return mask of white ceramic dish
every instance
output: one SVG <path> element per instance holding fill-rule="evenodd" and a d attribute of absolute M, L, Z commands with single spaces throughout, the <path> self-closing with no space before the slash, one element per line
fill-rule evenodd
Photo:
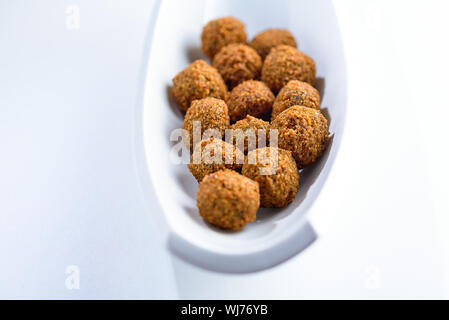
<path fill-rule="evenodd" d="M 169 248 L 176 255 L 198 266 L 217 271 L 238 273 L 256 271 L 273 266 L 295 255 L 308 246 L 316 237 L 312 227 L 307 223 L 306 213 L 317 197 L 325 181 L 338 149 L 346 110 L 346 86 L 344 58 L 337 21 L 330 1 L 287 0 L 275 1 L 246 0 L 210 1 L 195 1 L 194 6 L 188 1 L 164 0 L 161 4 L 156 24 L 148 65 L 144 96 L 143 127 L 145 150 L 149 175 L 163 212 L 150 214 L 163 214 L 169 226 Z M 185 165 L 173 163 L 170 159 L 170 151 L 173 145 L 169 138 L 172 130 L 181 127 L 183 119 L 170 93 L 172 78 L 195 59 L 204 58 L 200 49 L 200 34 L 203 25 L 211 19 L 228 15 L 234 16 L 244 21 L 250 40 L 257 32 L 274 27 L 287 28 L 294 34 L 301 50 L 311 56 L 317 64 L 318 88 L 322 96 L 322 108 L 328 119 L 332 136 L 325 154 L 314 164 L 301 172 L 301 187 L 293 203 L 282 209 L 261 209 L 256 222 L 248 225 L 240 232 L 225 232 L 206 224 L 197 213 L 196 202 L 197 183 Z"/>

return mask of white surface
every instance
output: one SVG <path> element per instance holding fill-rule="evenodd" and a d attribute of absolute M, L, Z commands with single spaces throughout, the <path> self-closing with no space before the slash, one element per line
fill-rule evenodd
<path fill-rule="evenodd" d="M 148 210 L 141 191 L 135 163 L 135 120 L 143 65 L 142 58 L 149 36 L 149 23 L 153 10 L 153 2 L 137 1 L 122 3 L 86 0 L 82 1 L 0 1 L 0 150 L 0 298 L 176 298 L 176 293 L 169 260 L 158 232 L 161 228 L 151 216 L 152 209 Z M 79 266 L 80 289 L 66 289 L 66 268 L 71 265 Z M 80 29 L 66 28 L 68 6 L 76 4 L 80 10 Z"/>
<path fill-rule="evenodd" d="M 194 10 L 190 2 L 165 0 L 160 8 L 151 49 L 145 95 L 143 124 L 149 171 L 160 204 L 170 226 L 170 249 L 184 259 L 201 267 L 224 272 L 253 272 L 279 264 L 307 247 L 315 238 L 315 232 L 307 223 L 307 212 L 319 194 L 333 163 L 341 141 L 346 108 L 346 84 L 345 65 L 337 22 L 330 2 L 290 1 L 265 1 L 262 6 L 260 0 L 247 1 L 197 1 Z M 170 142 L 171 133 L 182 126 L 183 118 L 171 94 L 172 78 L 194 60 L 202 58 L 200 36 L 203 24 L 219 16 L 235 16 L 245 22 L 250 37 L 270 27 L 286 27 L 300 40 L 299 46 L 300 50 L 313 57 L 318 66 L 317 81 L 320 85 L 323 111 L 328 117 L 331 136 L 327 150 L 317 162 L 301 172 L 301 187 L 294 201 L 285 209 L 264 209 L 259 211 L 257 221 L 248 225 L 240 232 L 226 232 L 205 223 L 198 213 L 196 202 L 197 183 L 185 164 L 174 161 L 172 148 L 181 141 Z M 289 12 L 297 12 L 295 19 L 289 18 Z M 271 19 L 260 20 L 260 16 L 271 16 Z"/>
<path fill-rule="evenodd" d="M 80 1 L 82 26 L 78 32 L 65 30 L 66 6 L 74 2 L 55 1 L 0 1 L 0 146 L 2 153 L 0 160 L 0 297 L 78 298 L 161 297 L 173 296 L 169 262 L 161 251 L 163 245 L 153 241 L 151 235 L 157 235 L 140 190 L 132 152 L 136 139 L 133 134 L 139 88 L 139 71 L 151 6 L 147 1 L 132 2 L 134 9 L 108 5 L 102 1 Z M 446 91 L 449 49 L 445 36 L 449 23 L 445 16 L 449 5 L 444 1 L 335 1 L 348 63 L 348 114 L 341 148 L 322 193 L 310 212 L 313 226 L 320 236 L 311 247 L 293 259 L 269 271 L 239 276 L 224 275 L 197 269 L 173 257 L 179 296 L 183 298 L 449 298 L 449 226 L 447 124 L 449 113 Z M 81 275 L 81 290 L 67 290 L 65 269 L 68 264 L 79 264 Z"/>

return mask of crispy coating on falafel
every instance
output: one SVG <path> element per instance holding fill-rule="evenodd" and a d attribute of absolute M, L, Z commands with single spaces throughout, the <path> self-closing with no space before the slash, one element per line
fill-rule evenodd
<path fill-rule="evenodd" d="M 220 73 L 229 89 L 231 90 L 240 83 L 245 81 L 259 78 L 262 66 L 262 59 L 254 49 L 244 44 L 229 44 L 221 49 L 214 57 L 212 64 Z"/>
<path fill-rule="evenodd" d="M 284 29 L 268 29 L 256 35 L 253 40 L 248 44 L 256 50 L 263 60 L 264 60 L 269 53 L 270 53 L 271 49 L 279 45 L 288 45 L 296 48 L 297 44 L 294 37 L 288 30 Z"/>
<path fill-rule="evenodd" d="M 297 80 L 291 80 L 281 89 L 276 98 L 274 103 L 271 118 L 272 122 L 276 117 L 280 113 L 291 106 L 298 105 L 316 109 L 320 109 L 320 95 L 317 89 L 316 89 L 308 83 Z"/>
<path fill-rule="evenodd" d="M 272 49 L 266 58 L 263 65 L 261 78 L 276 95 L 290 80 L 299 80 L 314 85 L 316 78 L 316 69 L 315 62 L 307 55 L 290 46 L 285 45 L 281 45 Z"/>
<path fill-rule="evenodd" d="M 256 214 L 260 203 L 259 196 L 259 187 L 258 183 L 234 171 L 228 170 L 221 170 L 208 175 L 200 182 L 197 194 L 197 206 L 200 214 L 203 219 L 219 227 L 232 230 L 240 230 L 248 223 L 256 220 Z"/>
<path fill-rule="evenodd" d="M 209 138 L 198 143 L 195 148 L 192 156 L 191 161 L 188 165 L 189 170 L 199 183 L 207 175 L 220 170 L 227 169 L 234 170 L 240 172 L 244 158 L 243 152 L 236 147 L 221 140 L 213 138 Z"/>
<path fill-rule="evenodd" d="M 278 115 L 271 124 L 272 129 L 277 129 L 279 134 L 278 139 L 278 146 L 283 149 L 291 151 L 294 158 L 297 164 L 298 168 L 302 168 L 316 161 L 321 155 L 325 149 L 329 138 L 328 124 L 326 119 L 319 110 L 301 106 L 292 106 Z"/>
<path fill-rule="evenodd" d="M 248 115 L 243 119 L 238 121 L 229 128 L 233 130 L 234 137 L 233 142 L 237 148 L 242 148 L 242 146 L 239 146 L 239 140 L 243 141 L 243 150 L 245 154 L 254 149 L 257 148 L 260 139 L 265 138 L 265 146 L 269 146 L 270 128 L 270 123 L 261 119 L 259 119 L 249 115 Z M 254 141 L 252 144 L 248 142 L 250 136 Z M 264 134 L 264 137 L 260 136 L 260 134 Z"/>
<path fill-rule="evenodd" d="M 241 83 L 232 89 L 226 100 L 229 110 L 231 121 L 234 122 L 243 119 L 247 114 L 255 117 L 266 117 L 270 114 L 275 97 L 266 84 L 260 81 L 253 80 L 249 80 Z"/>
<path fill-rule="evenodd" d="M 185 113 L 190 106 L 193 100 L 201 99 L 207 97 L 213 97 L 221 99 L 225 99 L 227 95 L 227 88 L 221 76 L 218 71 L 203 60 L 197 60 L 177 74 L 173 80 L 173 87 L 172 91 L 176 101 L 181 111 Z"/>
<path fill-rule="evenodd" d="M 201 136 L 207 129 L 218 129 L 222 138 L 226 130 L 230 124 L 230 120 L 226 103 L 220 99 L 209 97 L 193 101 L 185 116 L 182 128 L 188 132 L 189 136 L 184 138 L 184 142 L 188 148 L 193 149 L 194 122 L 196 121 L 200 122 Z"/>
<path fill-rule="evenodd" d="M 251 179 L 258 182 L 260 190 L 260 199 L 261 207 L 285 207 L 293 201 L 299 189 L 299 175 L 296 163 L 290 151 L 276 148 L 267 147 L 254 150 L 249 153 L 242 170 L 242 174 Z M 249 162 L 252 156 L 257 161 L 253 163 Z M 264 170 L 271 169 L 272 172 L 264 172 Z"/>
<path fill-rule="evenodd" d="M 203 28 L 201 36 L 202 44 L 202 50 L 208 58 L 212 59 L 219 50 L 230 43 L 246 43 L 247 38 L 244 24 L 239 20 L 233 17 L 224 17 L 213 20 L 207 23 Z"/>

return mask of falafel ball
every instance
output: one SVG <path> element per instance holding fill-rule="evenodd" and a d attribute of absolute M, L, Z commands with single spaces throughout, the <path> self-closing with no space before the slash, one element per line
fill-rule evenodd
<path fill-rule="evenodd" d="M 271 49 L 279 45 L 288 45 L 296 48 L 297 44 L 294 37 L 288 30 L 284 29 L 269 29 L 256 35 L 249 45 L 255 49 L 261 57 L 263 61 L 266 56 L 270 53 Z"/>
<path fill-rule="evenodd" d="M 278 129 L 278 146 L 283 149 L 291 151 L 294 158 L 297 164 L 298 168 L 302 168 L 315 161 L 319 158 L 325 149 L 329 138 L 328 124 L 326 119 L 319 110 L 301 106 L 292 106 L 278 115 L 271 124 L 271 129 Z"/>
<path fill-rule="evenodd" d="M 320 95 L 317 89 L 316 89 L 308 83 L 296 80 L 291 80 L 281 89 L 276 98 L 274 103 L 271 118 L 272 122 L 276 117 L 280 113 L 291 106 L 298 105 L 316 109 L 320 109 Z"/>
<path fill-rule="evenodd" d="M 222 137 L 230 124 L 230 120 L 226 103 L 222 100 L 216 98 L 208 97 L 202 99 L 193 101 L 185 116 L 182 128 L 188 132 L 189 136 L 184 136 L 184 142 L 188 148 L 189 146 L 191 151 L 194 147 L 193 143 L 194 131 L 194 122 L 198 121 L 200 122 L 201 136 L 207 129 L 217 129 Z"/>
<path fill-rule="evenodd" d="M 224 17 L 208 22 L 203 28 L 201 36 L 202 46 L 202 50 L 208 58 L 212 59 L 221 48 L 232 43 L 246 43 L 247 38 L 244 24 L 239 20 L 233 17 Z"/>
<path fill-rule="evenodd" d="M 281 45 L 272 49 L 266 58 L 263 65 L 261 78 L 276 95 L 290 80 L 299 80 L 314 85 L 316 78 L 316 67 L 313 59 L 293 47 L 285 45 Z"/>
<path fill-rule="evenodd" d="M 197 206 L 201 217 L 208 222 L 222 228 L 233 230 L 240 230 L 248 223 L 256 220 L 256 214 L 260 204 L 259 186 L 258 183 L 234 171 L 228 170 L 221 170 L 208 175 L 200 182 L 197 194 Z"/>
<path fill-rule="evenodd" d="M 261 207 L 285 207 L 293 201 L 299 189 L 299 175 L 296 163 L 290 151 L 276 148 L 267 147 L 254 150 L 249 153 L 242 170 L 242 174 L 251 179 L 258 182 L 260 190 L 260 199 Z M 277 151 L 277 158 L 274 152 L 272 151 Z M 251 165 L 251 157 L 254 159 Z"/>
<path fill-rule="evenodd" d="M 197 60 L 176 75 L 173 80 L 173 89 L 172 91 L 176 101 L 178 104 L 181 111 L 185 113 L 190 106 L 193 100 L 201 99 L 207 97 L 213 97 L 223 99 L 225 99 L 227 95 L 227 88 L 221 76 L 218 71 L 203 60 Z"/>
<path fill-rule="evenodd" d="M 240 172 L 244 158 L 243 152 L 236 147 L 221 140 L 212 137 L 202 141 L 196 145 L 188 167 L 191 172 L 198 182 L 201 182 L 203 178 L 207 175 L 220 170 L 227 169 L 238 171 Z"/>
<path fill-rule="evenodd" d="M 243 119 L 238 121 L 229 128 L 237 131 L 233 131 L 234 136 L 233 143 L 235 143 L 237 148 L 243 148 L 245 155 L 248 151 L 251 151 L 255 149 L 259 143 L 259 139 L 262 139 L 262 133 L 265 137 L 265 147 L 269 144 L 270 123 L 266 121 L 248 115 Z M 253 137 L 255 140 L 253 145 L 248 142 L 248 137 L 252 135 L 254 133 Z M 243 146 L 239 146 L 239 141 L 243 141 Z M 262 129 L 264 131 L 258 131 Z"/>
<path fill-rule="evenodd" d="M 252 80 L 247 80 L 234 87 L 228 96 L 226 101 L 228 106 L 231 120 L 233 122 L 243 119 L 247 114 L 255 117 L 265 117 L 270 114 L 275 97 L 266 84 L 260 81 Z"/>
<path fill-rule="evenodd" d="M 221 49 L 213 58 L 212 65 L 216 68 L 223 78 L 226 84 L 230 90 L 239 84 L 247 80 L 258 79 L 262 68 L 262 59 L 254 49 L 244 44 L 229 44 Z"/>

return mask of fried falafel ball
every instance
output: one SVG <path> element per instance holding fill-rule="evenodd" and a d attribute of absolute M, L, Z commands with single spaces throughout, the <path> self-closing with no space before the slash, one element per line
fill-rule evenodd
<path fill-rule="evenodd" d="M 230 43 L 246 43 L 247 38 L 244 24 L 239 20 L 233 17 L 224 17 L 208 22 L 203 28 L 201 36 L 202 46 L 202 50 L 208 58 L 212 59 L 219 50 Z"/>
<path fill-rule="evenodd" d="M 275 97 L 266 84 L 260 81 L 252 80 L 247 80 L 234 87 L 228 96 L 226 101 L 228 106 L 231 120 L 233 122 L 243 119 L 247 114 L 255 117 L 265 117 L 270 114 Z"/>
<path fill-rule="evenodd" d="M 274 102 L 272 111 L 271 120 L 272 122 L 276 117 L 276 116 L 286 109 L 290 107 L 295 105 L 299 105 L 307 107 L 316 109 L 320 109 L 320 95 L 317 89 L 316 89 L 308 83 L 296 80 L 291 80 L 281 89 L 276 98 Z"/>
<path fill-rule="evenodd" d="M 200 182 L 197 194 L 197 206 L 201 217 L 208 222 L 224 229 L 236 230 L 240 230 L 248 223 L 256 220 L 256 214 L 260 204 L 259 186 L 258 183 L 234 171 L 228 170 L 221 170 L 208 175 Z"/>
<path fill-rule="evenodd" d="M 221 140 L 212 137 L 202 141 L 196 145 L 188 167 L 190 171 L 199 183 L 207 175 L 220 170 L 228 169 L 240 172 L 244 158 L 243 152 L 236 147 Z"/>
<path fill-rule="evenodd" d="M 231 90 L 240 83 L 241 83 L 247 80 L 258 79 L 262 68 L 262 59 L 254 49 L 244 44 L 229 44 L 221 49 L 215 56 L 213 59 L 212 65 L 216 68 L 221 75 L 229 89 Z"/>
<path fill-rule="evenodd" d="M 293 201 L 299 189 L 299 175 L 296 163 L 290 151 L 269 147 L 254 150 L 249 153 L 242 170 L 242 174 L 251 179 L 258 182 L 260 190 L 260 199 L 261 207 L 285 207 Z"/>
<path fill-rule="evenodd" d="M 227 88 L 221 76 L 218 71 L 203 60 L 197 60 L 176 75 L 173 80 L 173 89 L 172 91 L 176 101 L 178 104 L 181 111 L 185 113 L 190 106 L 193 100 L 201 99 L 207 97 L 213 97 L 221 99 L 225 99 L 227 95 Z"/>
<path fill-rule="evenodd" d="M 249 45 L 255 49 L 261 57 L 263 61 L 273 48 L 280 45 L 288 45 L 296 48 L 297 44 L 294 37 L 288 30 L 284 29 L 269 29 L 256 35 Z"/>
<path fill-rule="evenodd" d="M 265 146 L 269 145 L 269 141 L 270 123 L 266 121 L 248 115 L 243 119 L 238 121 L 229 128 L 233 130 L 234 137 L 233 142 L 236 146 L 238 148 L 242 149 L 242 146 L 245 154 L 255 149 L 259 143 L 259 139 L 265 138 Z M 248 139 L 254 139 L 253 144 L 249 143 Z M 243 141 L 243 146 L 238 145 L 242 143 L 238 141 Z M 263 137 L 259 135 L 265 135 Z"/>
<path fill-rule="evenodd" d="M 319 158 L 325 149 L 329 138 L 328 124 L 326 119 L 319 110 L 301 106 L 292 106 L 278 115 L 271 124 L 271 129 L 278 129 L 278 146 L 283 149 L 291 151 L 294 158 L 297 164 L 298 168 L 302 168 L 315 161 Z"/>
<path fill-rule="evenodd" d="M 202 134 L 209 129 L 214 129 L 218 130 L 221 137 L 224 135 L 225 131 L 230 125 L 230 120 L 226 103 L 222 100 L 216 98 L 209 97 L 193 101 L 185 116 L 182 128 L 187 131 L 183 134 L 189 133 L 183 136 L 185 145 L 193 151 L 194 144 L 193 138 L 195 133 L 194 128 L 195 122 L 199 122 L 198 126 L 201 136 L 199 140 L 201 140 Z"/>
<path fill-rule="evenodd" d="M 261 78 L 276 95 L 290 80 L 299 80 L 314 85 L 316 78 L 316 68 L 315 63 L 310 57 L 293 47 L 285 45 L 281 45 L 272 49 L 266 58 L 263 65 Z"/>

